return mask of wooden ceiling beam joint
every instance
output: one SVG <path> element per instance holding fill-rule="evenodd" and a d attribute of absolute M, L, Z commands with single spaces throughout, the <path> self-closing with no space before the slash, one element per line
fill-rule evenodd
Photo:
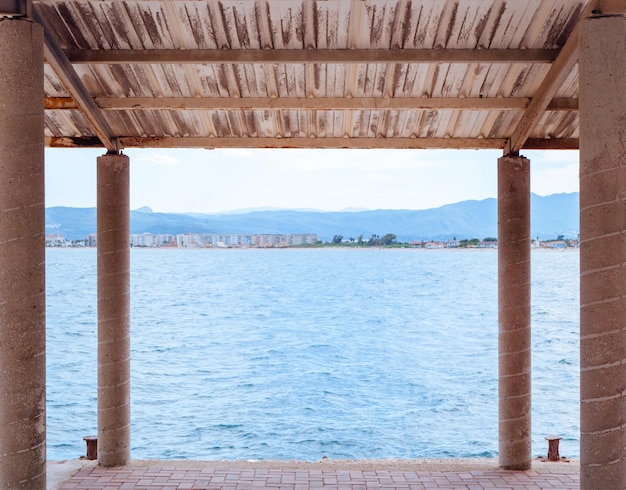
<path fill-rule="evenodd" d="M 33 20 L 41 25 L 44 30 L 44 59 L 52 68 L 61 82 L 69 93 L 89 123 L 108 151 L 115 152 L 120 151 L 119 142 L 114 135 L 95 102 L 92 98 L 55 39 L 53 34 L 37 10 L 32 8 Z"/>
<path fill-rule="evenodd" d="M 525 142 L 548 107 L 556 93 L 575 66 L 578 60 L 578 41 L 579 23 L 573 29 L 563 47 L 559 53 L 525 111 L 523 116 L 514 130 L 504 149 L 504 155 L 516 155 L 525 146 Z M 582 14 L 581 19 L 588 17 L 594 9 L 595 2 L 591 1 Z"/>

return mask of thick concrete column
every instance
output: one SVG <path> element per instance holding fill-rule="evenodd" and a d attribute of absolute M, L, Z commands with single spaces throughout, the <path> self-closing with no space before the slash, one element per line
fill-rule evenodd
<path fill-rule="evenodd" d="M 0 45 L 2 49 L 2 61 L 0 65 L 0 489 L 46 489 L 45 461 L 46 456 L 45 339 L 45 229 L 44 172 L 43 53 L 43 30 L 37 23 L 19 19 L 0 19 Z"/>
<path fill-rule="evenodd" d="M 499 463 L 502 468 L 514 470 L 523 470 L 531 468 L 531 332 L 530 309 L 531 290 L 530 281 L 531 270 L 530 263 L 530 161 L 522 156 L 505 156 L 498 159 L 498 287 L 499 323 Z"/>
<path fill-rule="evenodd" d="M 580 251 L 581 355 L 581 488 L 597 488 L 626 489 L 626 62 L 626 19 L 622 16 L 599 16 L 582 20 L 580 36 L 579 75 L 580 99 L 580 204 L 581 238 Z"/>
<path fill-rule="evenodd" d="M 98 459 L 101 466 L 118 466 L 130 463 L 130 220 L 129 197 L 129 159 L 126 155 L 108 154 L 97 158 L 97 262 L 98 284 Z"/>

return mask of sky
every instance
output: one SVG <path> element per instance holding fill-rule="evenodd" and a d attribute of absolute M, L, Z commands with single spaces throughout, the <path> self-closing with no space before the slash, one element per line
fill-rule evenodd
<path fill-rule="evenodd" d="M 497 158 L 503 154 L 500 150 L 349 150 L 233 149 L 213 150 L 191 149 L 128 149 L 123 152 L 130 157 L 130 196 L 131 210 L 146 206 L 157 212 L 182 213 L 214 213 L 261 208 L 314 209 L 329 211 L 374 209 L 426 209 L 466 200 L 480 200 L 497 196 Z M 46 206 L 96 207 L 96 159 L 105 152 L 101 149 L 56 149 L 46 148 Z M 531 162 L 531 191 L 542 196 L 558 193 L 578 192 L 578 151 L 528 151 L 523 153 Z"/>

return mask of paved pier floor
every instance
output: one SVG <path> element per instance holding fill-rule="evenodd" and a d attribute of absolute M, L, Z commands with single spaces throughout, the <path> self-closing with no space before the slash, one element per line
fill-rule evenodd
<path fill-rule="evenodd" d="M 114 468 L 104 468 L 97 466 L 95 462 L 76 460 L 64 462 L 48 462 L 48 490 L 88 489 L 101 490 L 135 490 L 230 489 L 234 490 L 267 488 L 299 490 L 320 488 L 353 490 L 388 489 L 579 489 L 579 461 L 549 463 L 535 460 L 532 470 L 520 472 L 497 470 L 497 461 L 489 459 L 437 460 L 425 459 L 421 460 L 407 460 L 345 461 L 325 460 L 318 463 L 283 461 L 245 462 L 159 461 L 133 461 L 131 465 Z"/>

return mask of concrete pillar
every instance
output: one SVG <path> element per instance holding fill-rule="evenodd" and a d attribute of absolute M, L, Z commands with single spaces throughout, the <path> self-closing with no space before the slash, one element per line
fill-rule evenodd
<path fill-rule="evenodd" d="M 108 154 L 97 158 L 97 241 L 98 305 L 98 459 L 101 466 L 118 466 L 130 463 L 130 220 L 129 197 L 129 159 L 126 155 Z"/>
<path fill-rule="evenodd" d="M 27 20 L 11 19 L 0 19 L 0 45 L 2 49 L 2 61 L 0 65 L 0 489 L 46 489 L 45 461 L 46 456 L 45 339 L 45 237 L 43 71 L 43 29 L 37 24 Z"/>
<path fill-rule="evenodd" d="M 579 78 L 580 102 L 580 209 L 581 231 L 580 260 L 581 344 L 581 488 L 626 489 L 626 62 L 626 19 L 622 16 L 599 16 L 582 20 L 580 33 Z"/>
<path fill-rule="evenodd" d="M 499 463 L 502 468 L 514 470 L 524 470 L 531 468 L 531 368 L 530 273 L 530 163 L 528 159 L 518 156 L 505 156 L 498 159 L 498 263 L 499 351 Z"/>

